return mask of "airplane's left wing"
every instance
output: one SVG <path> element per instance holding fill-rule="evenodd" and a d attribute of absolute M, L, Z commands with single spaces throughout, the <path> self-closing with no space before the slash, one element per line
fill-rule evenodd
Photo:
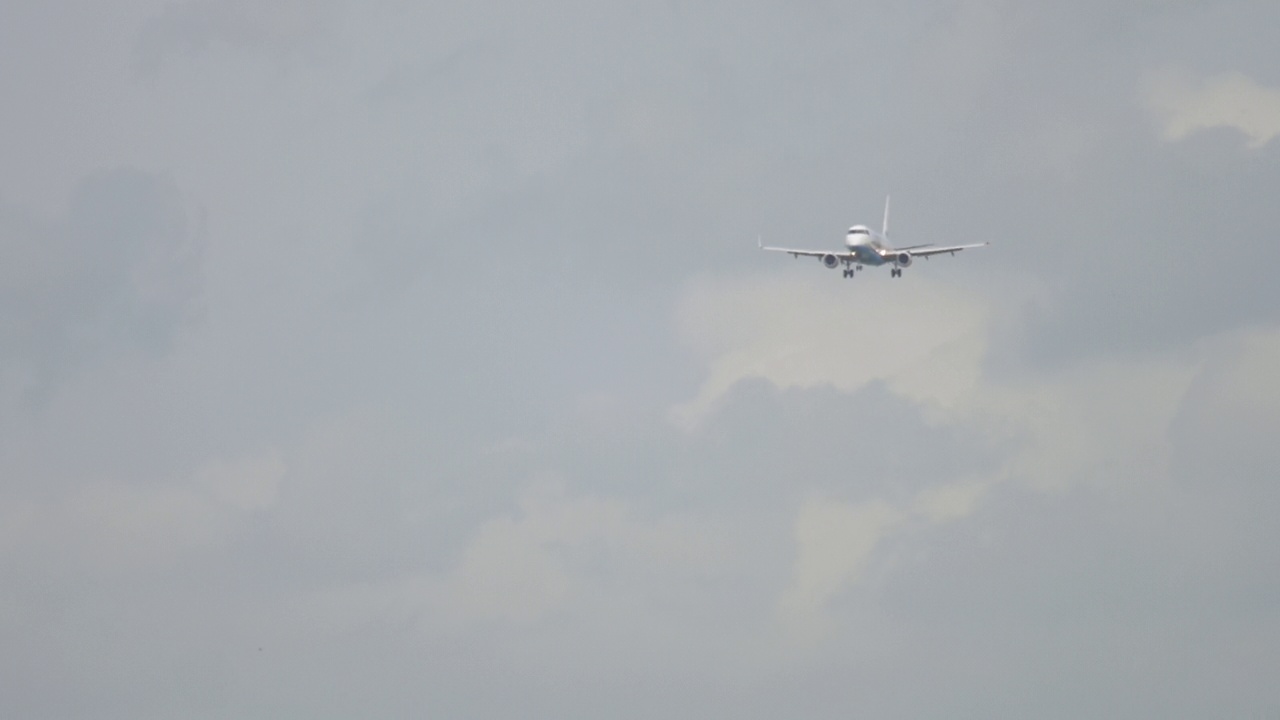
<path fill-rule="evenodd" d="M 982 243 L 948 246 L 916 246 L 905 248 L 896 248 L 896 251 L 907 252 L 914 257 L 928 257 L 941 254 L 954 254 L 962 250 L 988 246 L 991 243 L 986 242 Z"/>

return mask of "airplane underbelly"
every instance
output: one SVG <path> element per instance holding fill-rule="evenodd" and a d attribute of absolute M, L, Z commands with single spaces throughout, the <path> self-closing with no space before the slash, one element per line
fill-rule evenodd
<path fill-rule="evenodd" d="M 860 249 L 858 253 L 858 262 L 865 265 L 872 266 L 878 266 L 884 264 L 886 261 L 880 254 L 870 250 L 864 249 Z"/>
<path fill-rule="evenodd" d="M 873 266 L 883 265 L 888 261 L 871 246 L 859 244 L 850 244 L 848 248 L 854 259 L 857 264 Z"/>

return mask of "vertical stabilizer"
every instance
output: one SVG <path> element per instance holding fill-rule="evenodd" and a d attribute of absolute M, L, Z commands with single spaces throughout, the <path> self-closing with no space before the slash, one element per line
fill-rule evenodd
<path fill-rule="evenodd" d="M 889 219 L 890 197 L 886 195 L 886 201 L 883 221 L 882 230 L 882 237 L 887 238 Z"/>

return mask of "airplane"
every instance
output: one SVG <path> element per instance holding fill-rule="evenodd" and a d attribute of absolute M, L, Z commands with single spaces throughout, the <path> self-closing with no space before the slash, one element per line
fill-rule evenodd
<path fill-rule="evenodd" d="M 946 253 L 952 255 L 961 250 L 988 246 L 988 242 L 952 246 L 918 245 L 895 248 L 888 242 L 889 197 L 886 201 L 882 229 L 879 233 L 863 225 L 856 225 L 850 228 L 845 239 L 845 252 L 837 252 L 764 246 L 762 240 L 758 240 L 759 249 L 789 253 L 796 258 L 803 256 L 819 258 L 824 266 L 833 270 L 843 263 L 845 267 L 843 273 L 844 278 L 852 278 L 865 266 L 892 265 L 890 277 L 901 277 L 903 269 L 910 266 L 915 258 L 921 257 L 925 258 Z"/>

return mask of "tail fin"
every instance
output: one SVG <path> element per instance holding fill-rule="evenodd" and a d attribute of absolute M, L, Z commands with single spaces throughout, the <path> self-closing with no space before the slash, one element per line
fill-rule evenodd
<path fill-rule="evenodd" d="M 887 194 L 882 229 L 882 237 L 887 238 L 889 220 L 890 198 Z"/>

